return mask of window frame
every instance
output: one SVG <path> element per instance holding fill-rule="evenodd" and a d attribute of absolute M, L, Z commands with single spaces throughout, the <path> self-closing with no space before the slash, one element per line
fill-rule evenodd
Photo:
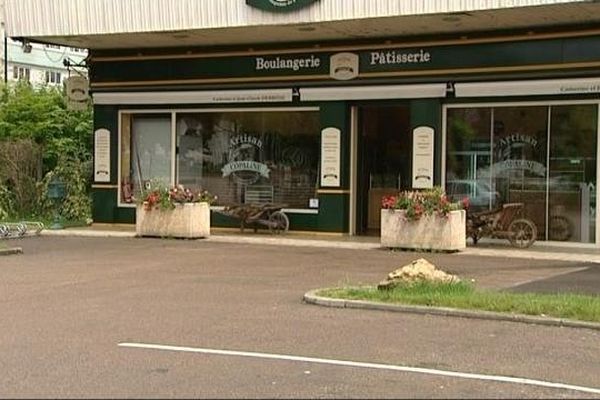
<path fill-rule="evenodd" d="M 31 82 L 31 68 L 26 66 L 17 65 L 13 65 L 13 80 L 19 81 L 24 79 L 27 82 Z"/>
<path fill-rule="evenodd" d="M 283 107 L 237 107 L 215 108 L 180 108 L 174 109 L 170 108 L 134 109 L 121 109 L 118 111 L 117 164 L 117 206 L 121 208 L 136 208 L 136 203 L 126 203 L 122 202 L 122 174 L 121 165 L 122 145 L 123 115 L 128 114 L 132 115 L 139 114 L 171 114 L 171 138 L 173 145 L 171 152 L 171 185 L 176 181 L 177 144 L 176 135 L 177 114 L 182 113 L 205 113 L 228 112 L 313 112 L 319 112 L 321 107 L 315 106 L 303 106 L 295 107 L 285 106 Z M 319 214 L 319 209 L 310 209 L 284 208 L 284 212 L 299 214 Z M 210 206 L 211 210 L 222 210 L 225 206 Z"/>
<path fill-rule="evenodd" d="M 585 105 L 595 105 L 598 109 L 598 117 L 596 135 L 597 135 L 596 162 L 596 167 L 597 179 L 600 178 L 600 100 L 589 100 L 569 100 L 507 101 L 487 101 L 477 102 L 473 100 L 469 101 L 447 104 L 442 104 L 441 172 L 441 187 L 446 187 L 447 158 L 448 120 L 448 110 L 458 108 L 495 108 L 510 107 L 543 106 L 548 107 L 548 117 L 549 119 L 552 106 Z M 595 226 L 596 226 L 595 243 L 561 242 L 557 242 L 559 246 L 567 247 L 600 248 L 600 213 L 596 213 Z M 596 183 L 596 200 L 600 199 L 600 184 Z M 552 245 L 553 241 L 543 241 L 547 245 Z"/>

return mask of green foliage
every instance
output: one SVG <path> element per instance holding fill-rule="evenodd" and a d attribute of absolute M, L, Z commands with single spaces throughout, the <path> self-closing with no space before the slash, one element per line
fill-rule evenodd
<path fill-rule="evenodd" d="M 22 217 L 29 216 L 46 217 L 51 215 L 53 209 L 47 198 L 47 185 L 52 176 L 57 175 L 67 186 L 67 196 L 61 207 L 63 217 L 69 219 L 87 219 L 91 214 L 90 186 L 91 168 L 92 130 L 93 124 L 91 107 L 84 111 L 72 111 L 67 109 L 64 93 L 57 88 L 47 87 L 35 88 L 25 81 L 13 85 L 0 87 L 0 142 L 5 143 L 6 148 L 25 149 L 27 143 L 32 143 L 32 155 L 27 156 L 27 152 L 4 151 L 5 159 L 0 166 L 0 209 L 0 218 L 11 216 Z"/>
<path fill-rule="evenodd" d="M 73 221 L 81 221 L 91 218 L 91 199 L 89 195 L 89 179 L 91 175 L 92 165 L 91 155 L 87 153 L 84 152 L 80 153 L 65 153 L 58 156 L 57 164 L 55 168 L 46 175 L 41 183 L 42 188 L 41 197 L 41 201 L 44 206 L 43 215 L 50 215 L 53 211 L 55 206 L 48 197 L 48 185 L 56 176 L 60 182 L 65 183 L 66 198 L 60 203 L 60 213 L 63 218 Z"/>
<path fill-rule="evenodd" d="M 14 212 L 15 208 L 15 201 L 13 193 L 4 185 L 0 184 L 0 220 L 4 220 L 10 218 Z"/>
<path fill-rule="evenodd" d="M 91 153 L 92 143 L 92 127 L 91 108 L 85 111 L 67 111 L 65 95 L 58 88 L 49 87 L 35 88 L 25 82 L 20 82 L 14 85 L 3 87 L 0 98 L 0 139 L 31 139 L 44 147 L 44 173 L 50 171 L 56 166 L 58 155 L 66 151 L 76 154 L 84 150 Z"/>
<path fill-rule="evenodd" d="M 4 197 L 11 198 L 11 201 L 4 201 L 5 208 L 3 214 L 10 215 L 24 213 L 33 213 L 38 205 L 37 186 L 38 179 L 41 174 L 41 153 L 40 146 L 29 139 L 20 139 L 10 140 L 0 140 L 0 181 L 8 194 Z"/>

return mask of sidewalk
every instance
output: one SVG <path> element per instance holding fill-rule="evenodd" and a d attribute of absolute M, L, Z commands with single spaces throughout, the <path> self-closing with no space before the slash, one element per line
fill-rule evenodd
<path fill-rule="evenodd" d="M 215 242 L 257 244 L 266 245 L 313 247 L 330 248 L 372 250 L 381 249 L 378 237 L 346 236 L 300 233 L 291 232 L 282 236 L 272 235 L 265 231 L 261 231 L 257 233 L 249 232 L 242 234 L 237 230 L 213 229 L 210 238 L 205 240 Z M 514 258 L 538 260 L 569 261 L 589 263 L 600 263 L 600 248 L 596 248 L 580 246 L 559 247 L 538 242 L 528 249 L 515 249 L 506 242 L 485 244 L 481 243 L 476 247 L 471 246 L 456 255 Z M 134 225 L 116 224 L 95 224 L 89 227 L 64 229 L 55 231 L 49 230 L 44 230 L 41 235 L 56 236 L 109 237 L 135 237 L 135 229 Z"/>

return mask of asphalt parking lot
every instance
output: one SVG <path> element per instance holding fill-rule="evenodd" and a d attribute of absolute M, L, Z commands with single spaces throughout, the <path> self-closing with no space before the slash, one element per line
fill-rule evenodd
<path fill-rule="evenodd" d="M 0 334 L 0 397 L 19 398 L 45 397 L 242 398 L 577 398 L 598 398 L 594 392 L 484 379 L 493 376 L 525 378 L 550 383 L 562 383 L 590 389 L 600 388 L 600 331 L 540 326 L 506 322 L 317 307 L 301 303 L 302 295 L 310 289 L 343 284 L 374 283 L 402 264 L 423 256 L 447 271 L 475 281 L 482 288 L 508 289 L 596 270 L 597 265 L 574 262 L 380 251 L 278 246 L 191 241 L 120 238 L 40 237 L 18 241 L 25 254 L 0 257 L 0 313 L 4 321 Z M 444 371 L 474 374 L 482 378 L 443 375 Z M 359 363 L 354 365 L 317 363 L 315 359 Z M 360 363 L 402 367 L 406 369 L 363 367 Z M 156 346 L 141 348 L 123 344 L 151 344 Z"/>

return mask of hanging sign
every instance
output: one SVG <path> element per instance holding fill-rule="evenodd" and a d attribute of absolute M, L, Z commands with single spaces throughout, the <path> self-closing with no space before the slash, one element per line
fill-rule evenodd
<path fill-rule="evenodd" d="M 246 4 L 252 7 L 266 11 L 277 12 L 287 12 L 297 10 L 308 6 L 319 0 L 246 0 Z"/>
<path fill-rule="evenodd" d="M 87 78 L 79 76 L 73 76 L 65 79 L 65 88 L 67 99 L 67 106 L 69 110 L 80 111 L 87 109 L 89 96 L 89 82 Z"/>
<path fill-rule="evenodd" d="M 412 169 L 412 173 L 413 177 L 412 182 L 412 187 L 415 189 L 424 189 L 433 187 L 434 156 L 434 130 L 430 127 L 423 126 L 413 129 L 413 146 Z"/>
<path fill-rule="evenodd" d="M 94 134 L 94 182 L 110 182 L 110 132 L 106 129 L 97 129 Z"/>
<path fill-rule="evenodd" d="M 336 128 L 331 127 L 323 129 L 321 136 L 321 187 L 340 187 L 340 164 L 341 142 L 341 131 Z"/>

